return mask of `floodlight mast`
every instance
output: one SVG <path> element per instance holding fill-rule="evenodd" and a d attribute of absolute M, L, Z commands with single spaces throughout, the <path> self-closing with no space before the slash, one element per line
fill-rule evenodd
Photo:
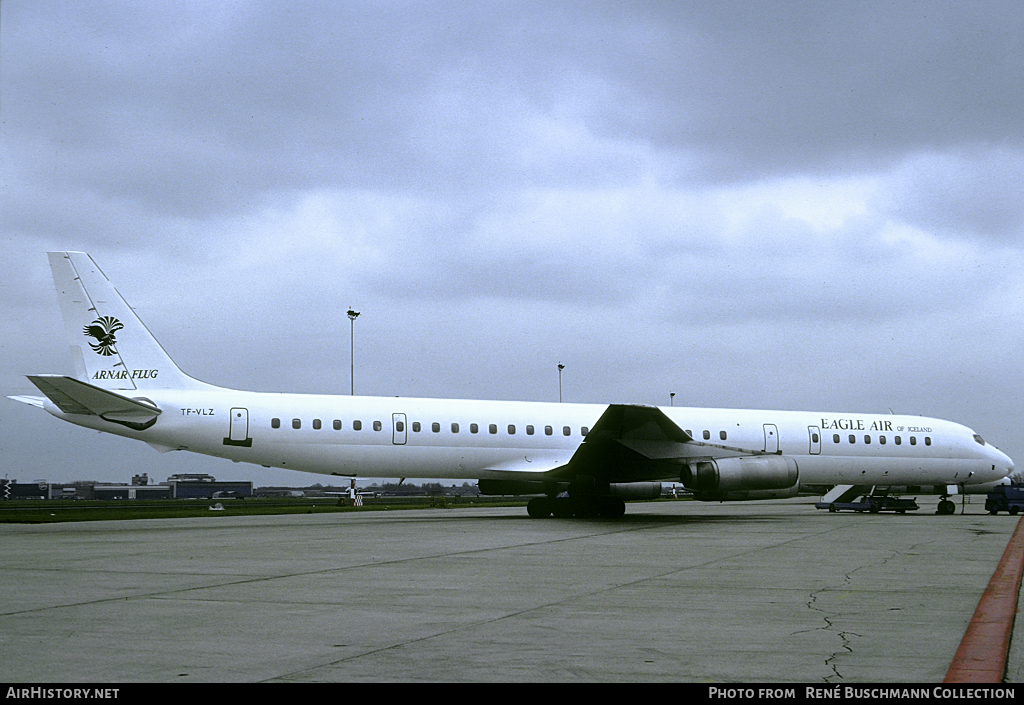
<path fill-rule="evenodd" d="M 351 308 L 347 311 L 347 315 L 350 321 L 350 382 L 351 386 L 350 391 L 350 395 L 354 396 L 354 322 L 360 313 Z"/>

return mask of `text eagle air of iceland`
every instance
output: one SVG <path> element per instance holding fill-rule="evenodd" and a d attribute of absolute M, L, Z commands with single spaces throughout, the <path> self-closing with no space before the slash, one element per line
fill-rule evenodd
<path fill-rule="evenodd" d="M 884 432 L 916 432 L 929 433 L 933 431 L 931 427 L 908 427 L 898 426 L 894 427 L 891 420 L 878 420 L 870 421 L 870 426 L 868 420 L 856 418 L 841 418 L 837 419 L 821 418 L 821 429 L 827 430 L 869 431 Z"/>

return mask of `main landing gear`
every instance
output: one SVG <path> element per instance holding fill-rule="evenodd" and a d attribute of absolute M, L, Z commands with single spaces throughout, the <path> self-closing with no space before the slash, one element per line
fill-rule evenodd
<path fill-rule="evenodd" d="M 538 497 L 529 501 L 527 508 L 529 516 L 533 518 L 545 518 L 552 516 L 559 518 L 619 518 L 623 516 L 625 511 L 625 504 L 623 500 L 615 497 L 596 497 L 574 498 L 566 496 L 558 497 Z"/>

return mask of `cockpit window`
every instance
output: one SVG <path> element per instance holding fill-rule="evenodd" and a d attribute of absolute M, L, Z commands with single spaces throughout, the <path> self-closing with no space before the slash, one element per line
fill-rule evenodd
<path fill-rule="evenodd" d="M 983 438 L 978 434 L 974 434 L 974 440 L 981 445 L 985 445 L 985 442 Z"/>

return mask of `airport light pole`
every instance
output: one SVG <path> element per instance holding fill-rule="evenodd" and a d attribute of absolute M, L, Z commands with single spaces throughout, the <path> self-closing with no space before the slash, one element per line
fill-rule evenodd
<path fill-rule="evenodd" d="M 557 365 L 559 377 L 559 402 L 562 403 L 562 372 L 565 366 L 560 362 Z"/>
<path fill-rule="evenodd" d="M 360 313 L 351 308 L 346 312 L 350 321 L 350 378 L 351 388 L 350 392 L 353 397 L 354 395 L 354 322 Z"/>

